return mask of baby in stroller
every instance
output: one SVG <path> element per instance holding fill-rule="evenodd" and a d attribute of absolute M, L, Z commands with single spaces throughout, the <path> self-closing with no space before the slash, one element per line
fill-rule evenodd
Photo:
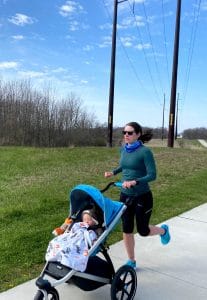
<path fill-rule="evenodd" d="M 69 195 L 70 203 L 69 217 L 61 228 L 64 233 L 57 236 L 49 243 L 48 249 L 46 255 L 46 263 L 40 275 L 35 282 L 38 289 L 33 300 L 49 300 L 47 299 L 59 300 L 59 294 L 56 287 L 64 283 L 74 284 L 79 288 L 85 291 L 91 291 L 108 284 L 111 284 L 111 299 L 116 300 L 121 299 L 132 300 L 136 292 L 137 284 L 136 272 L 132 267 L 124 265 L 119 268 L 116 272 L 112 261 L 108 252 L 108 246 L 106 242 L 107 237 L 119 221 L 126 207 L 123 203 L 112 200 L 102 194 L 110 187 L 113 186 L 120 187 L 120 183 L 110 182 L 104 189 L 100 190 L 92 186 L 81 184 L 73 188 Z M 68 260 L 72 252 L 77 258 Z M 82 238 L 77 238 L 77 243 L 75 239 L 80 233 Z M 80 245 L 80 239 L 82 239 L 84 246 Z M 84 243 L 86 240 L 85 236 L 88 236 L 86 246 Z M 75 237 L 73 243 L 71 236 Z"/>
<path fill-rule="evenodd" d="M 82 216 L 82 222 L 88 223 L 89 226 L 92 227 L 90 226 L 98 225 L 98 221 L 94 218 L 96 218 L 96 215 L 94 209 L 89 209 L 91 210 L 87 210 L 83 211 Z M 68 217 L 67 217 L 64 222 L 61 226 L 54 229 L 52 233 L 53 235 L 57 236 L 62 234 L 70 229 L 71 225 L 73 222 L 72 218 Z"/>
<path fill-rule="evenodd" d="M 98 224 L 94 212 L 91 208 L 90 210 L 83 210 L 81 217 L 82 221 L 78 222 L 72 223 L 65 229 L 64 233 L 56 237 L 50 241 L 45 255 L 46 261 L 57 261 L 64 265 L 74 269 L 81 272 L 85 271 L 87 265 L 88 259 L 88 251 L 90 247 L 94 244 L 98 237 L 98 233 L 96 233 L 96 228 Z"/>

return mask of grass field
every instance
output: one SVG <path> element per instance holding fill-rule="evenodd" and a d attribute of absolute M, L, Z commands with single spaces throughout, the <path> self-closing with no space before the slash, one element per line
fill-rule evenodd
<path fill-rule="evenodd" d="M 68 199 L 69 191 L 76 185 L 82 183 L 96 186 L 101 190 L 110 180 L 103 177 L 104 171 L 116 168 L 119 158 L 119 148 L 113 148 L 52 148 L 0 147 L 0 247 L 1 251 L 0 260 L 1 271 L 0 276 L 0 291 L 3 291 L 39 275 L 44 263 L 44 256 L 48 242 L 52 237 L 51 231 L 63 222 L 68 213 Z M 158 177 L 151 185 L 154 196 L 154 210 L 151 222 L 156 224 L 206 202 L 207 188 L 207 149 L 194 144 L 193 147 L 182 147 L 168 148 L 161 145 L 150 143 L 157 163 Z M 113 243 L 121 239 L 121 228 L 119 224 L 109 237 L 108 242 Z M 119 192 L 115 187 L 107 191 L 107 196 L 114 200 L 118 199 Z M 117 181 L 121 178 L 117 177 Z"/>

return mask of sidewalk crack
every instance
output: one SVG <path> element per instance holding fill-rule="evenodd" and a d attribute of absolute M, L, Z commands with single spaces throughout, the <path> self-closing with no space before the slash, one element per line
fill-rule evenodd
<path fill-rule="evenodd" d="M 180 218 L 192 221 L 202 223 L 207 224 L 207 221 L 198 220 L 188 217 L 178 216 L 178 218 Z"/>

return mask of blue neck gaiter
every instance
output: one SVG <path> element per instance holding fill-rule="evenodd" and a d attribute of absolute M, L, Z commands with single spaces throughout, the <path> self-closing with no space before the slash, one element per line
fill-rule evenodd
<path fill-rule="evenodd" d="M 126 152 L 130 153 L 135 151 L 137 149 L 142 145 L 141 141 L 135 141 L 134 143 L 130 144 L 125 144 L 125 148 Z"/>

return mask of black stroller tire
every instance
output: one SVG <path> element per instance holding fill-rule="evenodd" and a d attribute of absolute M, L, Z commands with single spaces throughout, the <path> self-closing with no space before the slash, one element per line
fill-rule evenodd
<path fill-rule="evenodd" d="M 34 298 L 34 300 L 42 300 L 44 297 L 43 293 L 39 290 L 38 290 Z"/>
<path fill-rule="evenodd" d="M 111 300 L 120 300 L 124 299 L 125 300 L 130 300 L 134 299 L 137 287 L 137 277 L 136 272 L 132 267 L 125 265 L 121 267 L 120 267 L 117 272 L 116 272 L 112 281 L 111 288 Z"/>
<path fill-rule="evenodd" d="M 59 295 L 56 289 L 55 288 L 51 288 L 47 293 L 48 296 L 48 300 L 59 300 Z M 38 290 L 34 298 L 34 300 L 44 300 L 45 298 L 43 292 L 40 290 Z"/>

